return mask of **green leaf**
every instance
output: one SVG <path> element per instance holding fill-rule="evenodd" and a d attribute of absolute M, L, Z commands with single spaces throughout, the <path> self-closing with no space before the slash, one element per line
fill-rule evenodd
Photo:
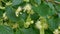
<path fill-rule="evenodd" d="M 17 29 L 16 34 L 40 34 L 38 33 L 33 29 L 31 28 L 26 29 L 23 28 L 18 30 Z"/>
<path fill-rule="evenodd" d="M 60 13 L 58 13 L 58 17 L 60 18 Z"/>
<path fill-rule="evenodd" d="M 13 30 L 9 27 L 8 26 L 0 25 L 0 34 L 14 34 Z"/>
<path fill-rule="evenodd" d="M 36 13 L 30 16 L 32 20 L 36 21 L 39 17 L 39 15 L 37 15 Z"/>
<path fill-rule="evenodd" d="M 55 7 L 58 13 L 59 12 L 60 14 L 60 5 L 59 4 L 55 4 Z"/>
<path fill-rule="evenodd" d="M 59 18 L 51 18 L 47 20 L 49 25 L 49 29 L 52 31 L 53 31 L 58 28 L 58 27 L 60 23 Z"/>
<path fill-rule="evenodd" d="M 22 3 L 24 1 L 22 0 L 12 0 L 12 6 L 18 5 Z"/>
<path fill-rule="evenodd" d="M 0 18 L 4 17 L 3 16 L 3 10 L 0 9 Z"/>
<path fill-rule="evenodd" d="M 41 0 L 34 0 L 39 6 L 41 4 Z"/>
<path fill-rule="evenodd" d="M 37 6 L 33 6 L 32 9 L 41 16 L 44 16 L 51 15 L 55 14 L 55 10 L 50 8 L 47 4 L 43 3 L 41 4 L 39 5 L 41 6 L 35 7 Z"/>
<path fill-rule="evenodd" d="M 9 19 L 10 20 L 14 22 L 21 22 L 19 21 L 23 22 L 22 21 L 24 22 L 27 17 L 27 14 L 26 13 L 22 13 L 22 14 L 18 16 L 20 17 L 16 17 L 15 10 L 11 7 L 6 7 L 7 16 Z"/>
<path fill-rule="evenodd" d="M 46 29 L 48 30 L 45 30 L 45 34 L 53 34 L 53 33 L 50 29 Z"/>
<path fill-rule="evenodd" d="M 54 9 L 54 7 L 52 3 L 48 2 L 48 6 L 52 9 Z"/>

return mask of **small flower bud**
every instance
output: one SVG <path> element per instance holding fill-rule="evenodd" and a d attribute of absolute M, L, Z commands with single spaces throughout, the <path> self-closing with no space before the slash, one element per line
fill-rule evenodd
<path fill-rule="evenodd" d="M 60 29 L 60 26 L 57 28 Z"/>
<path fill-rule="evenodd" d="M 29 27 L 30 23 L 31 22 L 26 22 L 25 24 L 24 22 L 24 27 L 27 28 Z"/>
<path fill-rule="evenodd" d="M 7 18 L 6 13 L 7 12 L 3 13 L 3 17 L 5 21 Z"/>
<path fill-rule="evenodd" d="M 12 4 L 12 3 L 10 1 L 5 4 L 8 6 Z"/>
<path fill-rule="evenodd" d="M 18 26 L 17 22 L 16 24 L 14 24 L 12 28 L 13 28 L 13 29 L 18 27 Z"/>
<path fill-rule="evenodd" d="M 32 20 L 31 23 L 32 24 L 35 22 Z"/>

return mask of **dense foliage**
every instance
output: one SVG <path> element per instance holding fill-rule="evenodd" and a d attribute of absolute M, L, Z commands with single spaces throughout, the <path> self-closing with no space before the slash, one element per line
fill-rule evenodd
<path fill-rule="evenodd" d="M 60 34 L 60 0 L 0 0 L 0 34 Z"/>

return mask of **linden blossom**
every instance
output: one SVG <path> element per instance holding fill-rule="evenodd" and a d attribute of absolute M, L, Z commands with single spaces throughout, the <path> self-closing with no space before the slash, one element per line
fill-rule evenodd
<path fill-rule="evenodd" d="M 59 34 L 60 32 L 58 29 L 54 29 L 56 30 L 52 33 L 56 34 Z"/>
<path fill-rule="evenodd" d="M 17 17 L 19 16 L 20 12 L 21 10 L 22 12 L 22 8 L 19 6 L 15 13 Z"/>
<path fill-rule="evenodd" d="M 30 4 L 26 4 L 23 9 L 29 11 L 31 10 L 31 5 Z"/>
<path fill-rule="evenodd" d="M 27 28 L 30 26 L 30 22 L 26 22 L 25 24 L 24 22 L 24 27 Z"/>
<path fill-rule="evenodd" d="M 10 1 L 6 3 L 7 6 L 12 5 L 12 3 Z"/>
<path fill-rule="evenodd" d="M 5 7 L 0 6 L 0 9 L 5 9 Z"/>
<path fill-rule="evenodd" d="M 35 24 L 38 29 L 41 29 L 42 28 L 40 20 L 39 22 L 38 20 Z"/>

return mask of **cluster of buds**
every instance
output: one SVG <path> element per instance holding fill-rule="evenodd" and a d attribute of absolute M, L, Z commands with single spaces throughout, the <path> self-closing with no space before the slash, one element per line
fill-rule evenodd
<path fill-rule="evenodd" d="M 36 28 L 39 29 L 40 33 L 40 34 L 44 34 L 44 30 L 47 29 L 48 29 L 48 25 L 46 21 L 46 18 L 44 17 L 40 17 L 39 19 L 35 24 Z"/>
<path fill-rule="evenodd" d="M 14 23 L 12 27 L 13 29 L 18 28 L 19 24 L 15 23 L 15 25 Z"/>
<path fill-rule="evenodd" d="M 23 9 L 24 9 L 24 13 L 27 9 L 27 13 L 29 13 L 31 9 L 31 5 L 30 4 L 26 4 Z"/>
<path fill-rule="evenodd" d="M 54 29 L 56 30 L 52 33 L 56 34 L 60 34 L 60 31 L 58 29 Z"/>
<path fill-rule="evenodd" d="M 30 13 L 28 11 L 28 15 L 29 14 L 32 14 L 33 16 L 34 12 L 35 11 L 31 10 Z"/>
<path fill-rule="evenodd" d="M 30 4 L 26 4 L 23 8 L 19 6 L 16 11 L 15 13 L 18 18 L 19 14 L 23 14 L 22 13 L 21 11 L 24 10 L 23 12 L 27 11 L 28 14 L 34 14 L 34 11 L 31 9 L 31 5 Z"/>
<path fill-rule="evenodd" d="M 19 6 L 16 11 L 15 13 L 18 18 L 19 14 L 23 14 L 21 13 L 22 9 L 20 6 Z"/>
<path fill-rule="evenodd" d="M 35 24 L 36 28 L 39 29 L 40 33 L 40 34 L 44 34 L 44 30 L 48 28 L 48 24 L 42 19 L 40 20 L 38 20 Z"/>
<path fill-rule="evenodd" d="M 41 21 L 37 21 L 37 23 L 35 23 L 37 28 L 40 29 L 42 28 L 47 29 L 48 28 L 48 24 L 46 23 L 42 24 L 42 22 Z"/>
<path fill-rule="evenodd" d="M 3 13 L 3 19 L 6 20 L 8 19 L 6 13 L 7 12 Z M 4 25 L 9 26 L 7 22 L 4 22 Z"/>
<path fill-rule="evenodd" d="M 37 28 L 40 29 L 42 28 L 40 20 L 39 22 L 38 20 L 36 24 L 35 22 Z"/>
<path fill-rule="evenodd" d="M 7 12 L 3 13 L 3 17 L 5 21 L 7 18 L 6 13 Z"/>
<path fill-rule="evenodd" d="M 53 32 L 55 34 L 60 34 L 60 27 L 59 25 L 57 30 L 56 28 Z"/>
<path fill-rule="evenodd" d="M 0 6 L 0 9 L 5 9 L 5 7 Z"/>
<path fill-rule="evenodd" d="M 12 5 L 12 3 L 10 1 L 6 3 L 7 6 Z"/>
<path fill-rule="evenodd" d="M 26 21 L 28 22 L 24 23 L 24 27 L 27 28 L 32 24 L 35 22 L 32 20 L 30 21 Z"/>
<path fill-rule="evenodd" d="M 29 14 L 24 25 L 25 28 L 27 28 L 32 24 L 35 22 L 31 19 L 30 14 Z"/>
<path fill-rule="evenodd" d="M 47 29 L 48 28 L 48 24 L 46 23 L 46 19 L 42 17 L 38 18 L 42 20 L 39 21 L 39 20 L 35 23 L 37 28 L 40 29 L 42 28 Z"/>

